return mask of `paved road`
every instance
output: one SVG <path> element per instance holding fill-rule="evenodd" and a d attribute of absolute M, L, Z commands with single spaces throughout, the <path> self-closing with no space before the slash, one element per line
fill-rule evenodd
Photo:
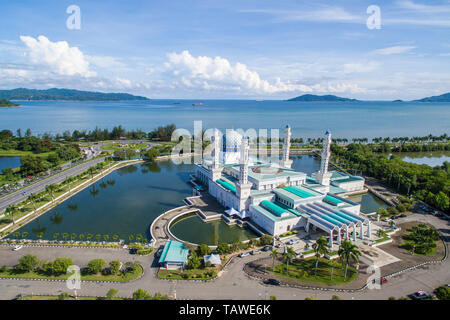
<path fill-rule="evenodd" d="M 337 294 L 343 299 L 384 300 L 391 296 L 398 297 L 405 296 L 418 290 L 425 290 L 431 292 L 434 288 L 450 282 L 450 263 L 448 258 L 445 262 L 430 265 L 407 272 L 390 279 L 381 289 L 367 290 L 354 293 L 343 293 L 270 286 L 265 286 L 261 282 L 249 279 L 243 271 L 244 264 L 256 258 L 254 256 L 236 258 L 227 268 L 222 276 L 213 282 L 169 281 L 155 278 L 156 268 L 149 267 L 153 262 L 153 255 L 146 257 L 136 257 L 144 264 L 145 272 L 144 276 L 137 281 L 120 284 L 104 284 L 83 282 L 78 294 L 87 295 L 104 296 L 111 287 L 119 290 L 119 296 L 128 297 L 140 287 L 152 293 L 157 292 L 172 295 L 176 293 L 177 299 L 262 299 L 274 295 L 279 299 L 298 299 L 302 300 L 307 297 L 314 297 L 318 299 L 330 299 L 332 295 Z M 29 251 L 39 256 L 49 259 L 59 256 L 72 256 L 76 262 L 85 263 L 94 257 L 103 257 L 109 261 L 114 257 L 127 262 L 127 253 L 123 251 L 110 249 L 91 249 L 25 248 L 18 252 L 7 250 L 0 250 L 0 261 L 5 261 L 9 264 L 14 264 L 12 256 L 16 259 Z M 30 294 L 34 293 L 56 295 L 62 292 L 69 292 L 64 283 L 54 282 L 6 279 L 8 280 L 0 280 L 0 299 L 11 299 L 20 294 Z M 450 231 L 449 222 L 432 216 L 415 215 L 404 220 L 419 220 L 430 223 L 440 230 L 446 236 L 446 244 L 448 248 Z M 264 253 L 257 258 L 263 257 L 269 253 Z"/>
<path fill-rule="evenodd" d="M 50 184 L 58 184 L 65 180 L 68 177 L 77 175 L 87 170 L 89 167 L 94 166 L 98 163 L 104 161 L 104 157 L 88 161 L 77 166 L 56 174 L 50 177 L 35 183 L 22 189 L 7 195 L 0 199 L 0 212 L 3 212 L 9 205 L 18 203 L 28 198 L 31 193 L 38 193 L 44 191 L 46 186 Z"/>

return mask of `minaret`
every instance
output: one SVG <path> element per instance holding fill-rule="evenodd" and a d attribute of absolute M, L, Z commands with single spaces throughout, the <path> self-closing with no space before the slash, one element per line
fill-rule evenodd
<path fill-rule="evenodd" d="M 239 206 L 238 210 L 241 211 L 246 209 L 248 200 L 250 196 L 250 192 L 252 184 L 248 182 L 249 153 L 249 137 L 243 137 L 242 139 L 240 157 L 240 164 L 239 181 L 236 185 L 236 193 L 239 199 Z"/>
<path fill-rule="evenodd" d="M 292 164 L 292 160 L 290 160 L 290 156 L 291 138 L 291 129 L 290 125 L 286 125 L 284 137 L 283 152 L 282 159 L 280 165 L 283 167 L 287 168 L 291 168 Z"/>
<path fill-rule="evenodd" d="M 328 192 L 329 190 L 330 181 L 332 174 L 332 173 L 328 171 L 328 167 L 330 156 L 330 148 L 332 141 L 331 133 L 327 130 L 325 134 L 325 135 L 322 152 L 321 155 L 321 162 L 320 169 L 316 176 L 316 178 L 317 182 L 323 185 L 328 187 Z"/>
<path fill-rule="evenodd" d="M 220 163 L 220 140 L 219 131 L 216 127 L 214 130 L 213 137 L 213 161 L 211 171 L 211 178 L 214 182 L 215 181 L 221 178 L 222 169 L 219 165 Z"/>

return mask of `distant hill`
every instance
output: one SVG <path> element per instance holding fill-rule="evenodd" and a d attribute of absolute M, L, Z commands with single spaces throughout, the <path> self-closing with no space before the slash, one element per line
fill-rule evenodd
<path fill-rule="evenodd" d="M 301 96 L 287 100 L 288 101 L 312 102 L 317 101 L 340 102 L 359 101 L 355 99 L 345 98 L 344 98 L 333 95 L 321 95 L 323 96 L 308 94 L 306 94 Z"/>
<path fill-rule="evenodd" d="M 58 89 L 54 88 L 45 90 L 28 89 L 24 88 L 17 88 L 19 89 L 5 90 L 0 90 L 0 99 L 17 100 L 58 100 L 81 101 L 109 101 L 132 100 L 148 100 L 148 98 L 124 93 L 110 93 L 92 92 L 67 89 Z"/>
<path fill-rule="evenodd" d="M 0 107 L 14 107 L 19 106 L 19 105 L 12 102 L 8 100 L 4 99 L 0 99 Z"/>
<path fill-rule="evenodd" d="M 438 96 L 434 96 L 428 97 L 418 100 L 414 100 L 414 101 L 419 102 L 450 102 L 450 92 Z"/>

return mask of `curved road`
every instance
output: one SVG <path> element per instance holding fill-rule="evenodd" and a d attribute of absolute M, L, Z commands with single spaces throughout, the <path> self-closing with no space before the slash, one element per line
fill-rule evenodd
<path fill-rule="evenodd" d="M 12 252 L 9 247 L 0 247 L 0 260 L 9 265 L 14 264 L 17 259 L 27 253 L 32 253 L 40 257 L 49 259 L 59 256 L 72 256 L 76 263 L 85 264 L 94 257 L 103 257 L 110 261 L 114 257 L 126 261 L 135 259 L 140 261 L 144 264 L 145 274 L 140 280 L 122 284 L 95 283 L 83 282 L 77 294 L 91 296 L 104 296 L 111 287 L 119 290 L 118 296 L 125 297 L 130 297 L 135 290 L 142 288 L 152 293 L 159 292 L 170 295 L 176 294 L 176 299 L 263 299 L 273 295 L 280 299 L 303 299 L 307 297 L 314 297 L 318 299 L 330 299 L 334 294 L 338 295 L 343 299 L 359 299 L 372 300 L 379 299 L 384 300 L 391 296 L 399 298 L 420 290 L 431 292 L 434 288 L 450 282 L 450 259 L 440 263 L 428 265 L 391 278 L 380 290 L 375 289 L 352 293 L 301 289 L 271 286 L 265 286 L 261 282 L 249 279 L 243 271 L 244 264 L 252 260 L 253 256 L 242 258 L 235 258 L 225 270 L 223 276 L 212 282 L 206 282 L 161 280 L 156 277 L 156 268 L 149 268 L 153 261 L 153 255 L 146 257 L 139 257 L 128 255 L 126 251 L 110 249 L 49 248 L 25 248 L 17 252 Z M 11 299 L 20 294 L 38 294 L 57 295 L 62 292 L 69 292 L 64 282 L 57 282 L 2 279 L 0 283 L 0 299 Z M 450 240 L 449 222 L 432 216 L 414 215 L 414 219 L 430 223 L 440 230 L 444 237 L 447 248 Z M 411 217 L 407 217 L 405 221 L 413 219 Z"/>

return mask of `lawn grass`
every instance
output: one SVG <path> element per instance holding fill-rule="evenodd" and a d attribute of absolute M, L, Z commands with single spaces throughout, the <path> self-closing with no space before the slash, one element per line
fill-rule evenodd
<path fill-rule="evenodd" d="M 139 265 L 134 271 L 126 273 L 125 275 L 117 275 L 87 274 L 81 274 L 81 281 L 106 281 L 125 282 L 136 279 L 141 276 L 143 272 L 143 268 Z M 12 269 L 9 269 L 4 272 L 0 272 L 0 278 L 10 278 L 33 279 L 58 280 L 66 280 L 73 274 L 66 274 L 55 276 L 51 275 L 51 276 L 45 274 L 39 271 L 34 271 L 21 273 L 16 271 Z"/>
<path fill-rule="evenodd" d="M 399 246 L 402 248 L 403 248 L 410 253 L 412 253 L 412 250 L 406 249 L 413 246 L 411 245 L 414 245 L 414 241 L 408 240 L 403 240 L 401 245 Z M 439 241 L 435 241 L 436 247 L 433 248 L 429 251 L 425 253 L 414 252 L 414 255 L 430 256 L 430 257 L 435 255 L 436 254 L 437 242 Z"/>
<path fill-rule="evenodd" d="M 298 280 L 302 282 L 313 283 L 317 283 L 329 285 L 336 285 L 349 283 L 356 279 L 358 273 L 356 271 L 353 267 L 349 266 L 347 273 L 347 279 L 344 278 L 345 265 L 336 264 L 334 268 L 332 281 L 330 280 L 331 268 L 331 261 L 320 257 L 316 276 L 315 273 L 315 268 L 316 258 L 309 258 L 305 259 L 295 260 L 289 264 L 289 273 L 286 273 L 286 264 L 275 265 L 273 271 L 271 266 L 267 269 L 271 274 Z"/>
<path fill-rule="evenodd" d="M 137 149 L 144 149 L 148 146 L 146 144 L 142 143 L 127 143 L 123 142 L 125 143 L 115 144 L 111 144 L 102 146 L 103 151 L 104 150 L 111 151 L 124 150 L 128 150 L 133 151 Z M 121 147 L 118 146 L 121 144 L 128 144 L 129 146 L 125 148 Z"/>
<path fill-rule="evenodd" d="M 26 296 L 19 299 L 20 300 L 59 300 L 59 297 L 57 296 Z M 74 297 L 70 296 L 69 297 L 64 299 L 64 300 L 103 300 L 103 298 L 91 297 L 79 297 L 76 299 Z M 113 300 L 117 300 L 119 299 L 115 299 Z"/>

